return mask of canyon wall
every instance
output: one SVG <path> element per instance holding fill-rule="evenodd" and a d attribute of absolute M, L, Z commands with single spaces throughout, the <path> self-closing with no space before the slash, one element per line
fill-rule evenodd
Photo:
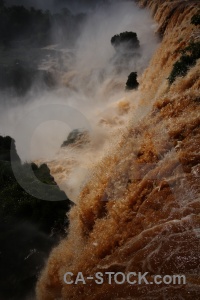
<path fill-rule="evenodd" d="M 70 225 L 68 236 L 52 252 L 37 284 L 37 298 L 41 300 L 70 299 L 171 299 L 198 299 L 200 292 L 199 266 L 200 262 L 200 235 L 199 231 L 200 219 L 200 195 L 200 155 L 199 150 L 200 138 L 199 87 L 200 63 L 198 59 L 184 77 L 177 77 L 173 84 L 169 85 L 168 79 L 174 64 L 181 56 L 181 51 L 192 42 L 199 42 L 199 27 L 191 24 L 191 18 L 199 10 L 199 1 L 142 0 L 137 2 L 141 6 L 150 9 L 155 20 L 159 24 L 157 31 L 161 40 L 161 44 L 154 54 L 148 67 L 139 79 L 140 83 L 139 91 L 140 99 L 140 105 L 133 112 L 128 129 L 123 134 L 118 146 L 97 165 L 90 179 L 81 191 L 77 205 L 73 207 L 69 215 Z M 66 285 L 63 280 L 65 272 L 71 272 L 76 275 L 80 271 L 85 277 L 93 275 L 97 272 L 148 272 L 148 278 L 154 275 L 184 274 L 188 283 L 179 285 L 172 285 L 138 284 L 132 285 L 125 283 L 121 285 L 104 283 L 103 285 L 98 285 L 90 280 L 86 285 L 79 284 Z"/>

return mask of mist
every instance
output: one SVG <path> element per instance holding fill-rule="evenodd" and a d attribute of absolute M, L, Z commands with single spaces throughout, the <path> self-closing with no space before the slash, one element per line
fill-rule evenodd
<path fill-rule="evenodd" d="M 15 141 L 17 152 L 22 162 L 34 162 L 39 165 L 46 163 L 59 188 L 66 193 L 68 199 L 77 204 L 81 189 L 91 176 L 93 171 L 101 160 L 107 155 L 113 155 L 113 150 L 117 145 L 133 117 L 132 111 L 138 107 L 140 99 L 140 89 L 129 91 L 125 89 L 128 76 L 132 72 L 137 72 L 139 84 L 143 72 L 148 64 L 159 42 L 155 32 L 156 26 L 148 12 L 139 8 L 131 1 L 96 1 L 76 1 L 76 3 L 68 1 L 10 1 L 6 4 L 21 4 L 28 7 L 33 5 L 40 9 L 48 9 L 55 13 L 63 7 L 67 7 L 71 12 L 65 10 L 53 16 L 44 13 L 42 18 L 53 19 L 52 26 L 47 26 L 49 36 L 48 45 L 43 41 L 46 31 L 40 36 L 40 25 L 35 32 L 33 40 L 27 42 L 27 37 L 32 36 L 29 29 L 22 38 L 21 35 L 2 46 L 1 66 L 4 72 L 0 76 L 3 81 L 10 80 L 9 85 L 0 86 L 0 135 L 10 135 Z M 111 38 L 115 35 L 126 31 L 136 32 L 140 43 L 140 49 L 136 55 L 124 57 L 119 55 L 111 43 Z M 49 250 L 55 241 L 50 240 L 49 236 L 43 235 L 39 244 L 46 243 L 48 247 L 45 255 L 41 250 L 37 256 L 34 252 L 32 257 L 38 259 L 38 266 L 42 265 Z M 65 147 L 60 147 L 67 139 L 70 132 L 76 129 L 86 133 L 81 139 Z M 26 232 L 21 225 L 18 235 L 28 236 L 27 231 L 31 231 L 33 237 L 41 234 L 37 228 L 27 228 Z M 10 72 L 10 63 L 12 71 L 16 69 L 12 78 L 6 75 Z M 32 10 L 32 14 L 41 15 L 38 11 Z M 30 251 L 26 251 L 25 256 L 29 258 Z M 25 293 L 29 300 L 29 294 L 26 289 Z M 78 28 L 73 27 L 77 20 Z M 84 15 L 73 15 L 84 12 Z M 28 250 L 33 250 L 28 244 Z M 59 208 L 51 209 L 56 212 Z M 12 85 L 14 81 L 17 88 Z M 33 276 L 37 276 L 36 271 Z"/>
<path fill-rule="evenodd" d="M 61 58 L 61 64 L 59 59 L 53 61 L 52 68 L 52 59 L 49 55 L 37 65 L 40 70 L 44 68 L 51 70 L 58 81 L 58 85 L 54 88 L 45 88 L 37 78 L 31 88 L 23 97 L 7 93 L 1 91 L 0 118 L 0 134 L 12 136 L 15 140 L 17 151 L 22 161 L 35 161 L 39 163 L 43 162 L 47 163 L 58 184 L 74 202 L 91 169 L 104 155 L 110 151 L 110 145 L 115 145 L 119 140 L 119 132 L 126 127 L 129 121 L 129 112 L 138 105 L 140 98 L 140 91 L 125 92 L 125 85 L 128 75 L 133 71 L 138 73 L 138 80 L 146 67 L 154 51 L 158 44 L 158 40 L 155 34 L 155 24 L 147 11 L 140 9 L 132 2 L 117 1 L 97 7 L 88 16 L 76 41 L 73 49 L 61 48 L 56 43 L 55 48 Z M 140 51 L 139 56 L 130 58 L 121 68 L 120 72 L 116 70 L 115 61 L 116 52 L 111 43 L 112 36 L 125 31 L 132 31 L 137 33 L 140 44 Z M 91 143 L 81 149 L 61 149 L 61 145 L 73 129 L 79 129 L 89 131 Z M 58 114 L 54 116 L 52 105 L 56 105 Z"/>

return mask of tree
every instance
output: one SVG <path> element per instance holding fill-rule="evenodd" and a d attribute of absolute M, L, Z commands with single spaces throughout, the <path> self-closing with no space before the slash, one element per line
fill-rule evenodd
<path fill-rule="evenodd" d="M 134 32 L 126 32 L 128 31 L 121 33 L 113 36 L 111 39 L 111 43 L 114 47 L 117 52 L 120 51 L 126 52 L 133 51 L 139 48 L 140 48 L 140 44 L 136 33 Z"/>
<path fill-rule="evenodd" d="M 5 6 L 5 1 L 4 0 L 0 0 L 0 8 L 4 8 Z"/>

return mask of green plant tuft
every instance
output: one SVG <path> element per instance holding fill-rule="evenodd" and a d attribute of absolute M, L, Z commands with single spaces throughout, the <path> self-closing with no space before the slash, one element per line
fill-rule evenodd
<path fill-rule="evenodd" d="M 198 13 L 194 15 L 191 19 L 191 24 L 195 25 L 197 25 L 195 26 L 200 25 L 200 11 L 198 11 Z"/>
<path fill-rule="evenodd" d="M 181 51 L 182 55 L 178 61 L 173 65 L 173 68 L 169 77 L 168 78 L 169 83 L 170 85 L 175 81 L 177 77 L 183 77 L 187 74 L 188 70 L 196 64 L 197 59 L 199 59 L 200 57 L 200 42 L 195 42 L 197 43 L 191 42 L 187 47 L 182 50 Z"/>

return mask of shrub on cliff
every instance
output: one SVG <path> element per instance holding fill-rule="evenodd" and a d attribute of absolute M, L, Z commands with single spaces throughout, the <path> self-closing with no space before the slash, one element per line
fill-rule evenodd
<path fill-rule="evenodd" d="M 191 42 L 186 48 L 181 51 L 182 55 L 183 54 L 189 53 L 193 58 L 197 60 L 198 59 L 200 58 L 200 42 Z"/>
<path fill-rule="evenodd" d="M 126 83 L 126 89 L 128 90 L 137 89 L 139 85 L 139 83 L 137 81 L 137 74 L 136 72 L 132 72 L 128 77 L 128 79 Z"/>
<path fill-rule="evenodd" d="M 25 45 L 27 47 L 43 47 L 48 45 L 52 43 L 52 31 L 56 33 L 53 39 L 55 44 L 60 43 L 69 46 L 69 43 L 74 43 L 81 30 L 81 27 L 85 21 L 86 17 L 86 13 L 82 14 L 80 13 L 75 15 L 70 12 L 67 8 L 63 8 L 61 12 L 52 13 L 48 10 L 44 11 L 37 9 L 33 7 L 29 8 L 19 5 L 8 6 L 3 0 L 0 0 L 0 45 L 6 47 L 15 44 Z M 24 3 L 27 1 L 23 1 Z"/>
<path fill-rule="evenodd" d="M 193 16 L 191 20 L 191 24 L 198 26 L 196 25 L 200 25 L 200 11 L 198 11 L 198 13 Z"/>
<path fill-rule="evenodd" d="M 190 68 L 195 65 L 196 61 L 191 56 L 187 55 L 182 55 L 180 59 L 174 65 L 171 73 L 168 79 L 169 83 L 172 84 L 176 79 L 176 78 L 181 76 L 184 77 L 187 73 Z"/>
<path fill-rule="evenodd" d="M 125 51 L 131 51 L 139 48 L 140 46 L 140 44 L 136 33 L 134 32 L 126 32 L 128 31 L 121 33 L 113 36 L 111 39 L 111 43 L 114 47 L 117 52 L 122 50 Z"/>
<path fill-rule="evenodd" d="M 177 77 L 183 77 L 187 74 L 188 70 L 196 64 L 197 59 L 199 59 L 200 57 L 200 42 L 195 42 L 197 43 L 191 42 L 193 43 L 190 43 L 188 47 L 187 47 L 181 51 L 182 55 L 178 61 L 173 65 L 173 68 L 169 77 L 168 78 L 169 84 L 171 84 L 175 81 Z"/>

